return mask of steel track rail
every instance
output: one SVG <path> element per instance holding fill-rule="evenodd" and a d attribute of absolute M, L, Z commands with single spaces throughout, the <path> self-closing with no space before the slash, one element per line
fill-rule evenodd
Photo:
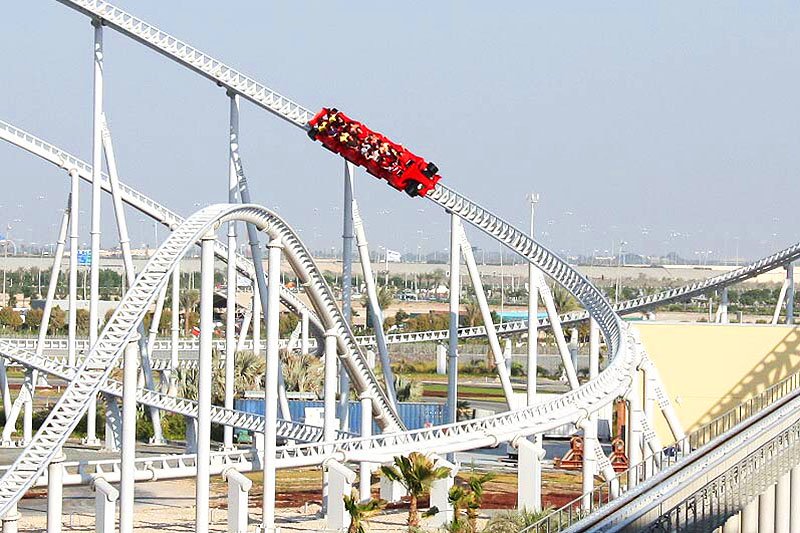
<path fill-rule="evenodd" d="M 89 183 L 93 182 L 93 171 L 91 165 L 48 142 L 4 121 L 0 120 L 0 138 L 65 170 L 76 169 L 80 178 Z M 165 226 L 171 230 L 183 223 L 183 217 L 140 192 L 120 182 L 121 198 L 123 202 Z M 310 325 L 320 347 L 323 342 L 323 331 L 318 316 L 288 289 L 281 287 L 281 301 L 289 309 L 298 315 L 303 311 L 308 312 Z M 252 261 L 237 252 L 236 257 L 237 270 L 249 279 L 253 280 L 255 276 L 255 269 Z M 221 242 L 215 242 L 215 255 L 223 261 L 227 263 L 227 246 Z M 101 175 L 101 187 L 106 193 L 111 193 L 110 179 L 104 171 Z"/>
<path fill-rule="evenodd" d="M 32 368 L 69 382 L 76 381 L 76 369 L 67 365 L 65 360 L 61 361 L 45 356 L 38 356 L 33 352 L 20 349 L 0 340 L 0 356 L 16 362 L 28 368 Z M 192 400 L 170 396 L 157 391 L 140 388 L 137 392 L 137 402 L 148 406 L 194 418 L 198 416 L 197 403 Z M 211 419 L 212 423 L 246 429 L 257 432 L 264 432 L 264 416 L 216 406 L 211 407 Z M 278 419 L 277 434 L 284 438 L 301 442 L 317 442 L 322 440 L 322 428 Z M 122 397 L 122 383 L 109 378 L 101 387 L 101 392 L 120 398 Z M 337 438 L 352 438 L 355 434 L 340 431 Z"/>
<path fill-rule="evenodd" d="M 134 281 L 91 349 L 76 372 L 80 378 L 71 382 L 36 434 L 11 467 L 0 479 L 0 515 L 4 514 L 32 485 L 67 439 L 88 407 L 88 400 L 97 394 L 108 378 L 124 347 L 136 337 L 135 329 L 181 259 L 199 238 L 230 220 L 241 220 L 253 223 L 272 237 L 283 241 L 287 258 L 309 288 L 316 308 L 327 327 L 337 331 L 342 362 L 353 375 L 356 389 L 371 395 L 378 425 L 388 431 L 403 429 L 403 425 L 368 366 L 365 358 L 356 345 L 349 327 L 344 321 L 322 276 L 307 251 L 292 230 L 278 217 L 264 208 L 250 205 L 231 205 L 223 204 L 205 208 L 194 214 L 168 236 Z"/>
<path fill-rule="evenodd" d="M 736 453 L 741 452 L 743 446 L 750 447 L 760 445 L 766 434 L 777 430 L 800 419 L 800 388 L 766 408 L 755 416 L 743 421 L 727 432 L 696 450 L 681 461 L 660 472 L 570 527 L 566 531 L 578 532 L 585 531 L 616 531 L 648 513 L 664 498 L 669 497 L 699 479 L 704 479 L 718 466 Z"/>

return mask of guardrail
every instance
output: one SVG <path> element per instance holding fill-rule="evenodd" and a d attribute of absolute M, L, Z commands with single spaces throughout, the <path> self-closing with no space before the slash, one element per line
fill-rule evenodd
<path fill-rule="evenodd" d="M 591 492 L 581 495 L 520 532 L 521 533 L 549 533 L 562 531 L 601 507 L 611 502 L 611 485 L 618 485 L 622 495 L 629 486 L 628 480 L 634 479 L 638 482 L 643 481 L 653 473 L 662 470 L 682 461 L 692 453 L 747 419 L 756 415 L 775 403 L 800 389 L 800 372 L 789 376 L 716 418 L 656 453 L 648 455 L 643 461 L 620 473 L 614 478 L 595 487 Z M 589 503 L 588 508 L 581 508 L 585 499 Z"/>

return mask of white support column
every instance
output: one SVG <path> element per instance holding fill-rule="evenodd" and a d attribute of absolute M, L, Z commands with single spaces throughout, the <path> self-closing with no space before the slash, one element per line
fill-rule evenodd
<path fill-rule="evenodd" d="M 791 475 L 790 472 L 787 472 L 778 479 L 775 491 L 775 533 L 790 533 L 791 506 L 790 508 Z"/>
<path fill-rule="evenodd" d="M 262 353 L 261 348 L 261 329 L 263 316 L 262 309 L 260 291 L 256 284 L 254 288 L 252 307 L 252 330 L 253 350 L 254 354 L 259 355 Z"/>
<path fill-rule="evenodd" d="M 336 432 L 336 405 L 337 371 L 338 358 L 337 351 L 337 338 L 335 329 L 325 331 L 324 377 L 323 392 L 324 406 L 323 441 L 328 442 L 335 440 Z"/>
<path fill-rule="evenodd" d="M 227 241 L 227 268 L 226 277 L 227 281 L 226 300 L 225 374 L 224 381 L 224 408 L 233 410 L 235 390 L 234 392 L 236 342 L 235 331 L 236 298 L 237 282 L 236 259 L 236 246 L 237 242 L 236 229 L 236 222 L 232 220 L 228 222 Z M 238 119 L 238 97 L 230 92 L 230 119 L 229 156 L 228 202 L 232 204 L 237 203 L 238 179 L 236 169 L 236 147 L 232 145 L 239 142 Z M 223 442 L 226 449 L 233 449 L 233 426 L 225 426 Z"/>
<path fill-rule="evenodd" d="M 121 475 L 119 488 L 120 512 L 119 529 L 120 533 L 133 533 L 134 497 L 135 467 L 136 421 L 136 391 L 138 368 L 138 353 L 136 340 L 132 339 L 125 347 L 123 367 L 122 434 L 121 459 Z"/>
<path fill-rule="evenodd" d="M 628 400 L 629 404 L 628 409 L 627 434 L 627 452 L 630 466 L 635 466 L 642 462 L 642 429 L 641 424 L 642 408 L 640 374 L 637 372 L 634 376 L 628 396 Z M 639 483 L 638 474 L 638 470 L 636 470 L 634 475 L 628 475 L 628 484 L 629 488 L 635 487 Z"/>
<path fill-rule="evenodd" d="M 407 491 L 399 481 L 393 481 L 383 475 L 382 475 L 380 479 L 379 492 L 380 498 L 388 502 L 399 502 L 403 497 L 407 495 Z"/>
<path fill-rule="evenodd" d="M 336 411 L 337 407 L 336 394 L 338 384 L 337 367 L 338 363 L 337 346 L 337 338 L 335 329 L 329 329 L 325 333 L 324 372 L 323 395 L 323 403 L 324 407 L 323 416 L 323 441 L 328 442 L 335 440 L 337 427 L 336 422 Z M 329 481 L 327 471 L 323 471 L 323 482 L 322 493 L 323 511 L 327 509 L 327 505 L 329 490 Z"/>
<path fill-rule="evenodd" d="M 538 281 L 541 277 L 541 273 L 537 274 L 536 266 L 529 262 L 528 267 L 528 327 L 527 364 L 527 384 L 526 389 L 528 406 L 532 406 L 535 402 L 537 386 L 538 346 Z M 533 192 L 529 197 L 531 208 L 530 231 L 530 237 L 534 239 L 535 231 L 535 209 L 540 195 Z"/>
<path fill-rule="evenodd" d="M 361 437 L 366 438 L 372 436 L 372 402 L 370 394 L 365 392 L 360 395 L 361 415 Z M 359 465 L 359 493 L 361 501 L 368 500 L 371 496 L 371 479 L 372 465 L 368 462 L 361 462 Z"/>
<path fill-rule="evenodd" d="M 101 24 L 97 20 L 93 20 L 94 34 L 94 44 L 93 117 L 92 154 L 92 180 L 90 244 L 91 248 L 90 269 L 89 337 L 89 347 L 93 346 L 97 339 L 99 327 L 99 285 L 101 222 L 101 181 L 102 172 L 103 93 L 103 32 Z M 96 435 L 96 395 L 89 400 L 87 412 L 87 434 L 85 440 L 86 445 L 100 445 Z"/>
<path fill-rule="evenodd" d="M 759 499 L 757 496 L 742 509 L 741 514 L 740 527 L 741 533 L 758 533 L 759 517 Z"/>
<path fill-rule="evenodd" d="M 723 287 L 721 295 L 721 302 L 719 307 L 720 319 L 720 323 L 725 324 L 729 323 L 728 309 L 729 301 L 728 291 L 728 287 Z"/>
<path fill-rule="evenodd" d="M 788 287 L 788 280 L 785 278 L 781 287 L 774 311 L 771 323 L 772 325 L 776 325 L 778 323 L 780 312 L 786 296 Z"/>
<path fill-rule="evenodd" d="M 790 518 L 790 529 L 791 533 L 800 533 L 800 466 L 794 466 L 790 472 L 790 504 L 789 508 Z"/>
<path fill-rule="evenodd" d="M 122 432 L 122 416 L 116 398 L 112 396 L 106 396 L 105 434 L 103 451 L 110 452 L 118 452 L 121 446 Z"/>
<path fill-rule="evenodd" d="M 541 447 L 525 438 L 518 438 L 511 442 L 518 450 L 518 480 L 517 503 L 518 509 L 525 509 L 531 512 L 537 512 L 541 510 L 541 461 L 543 454 Z"/>
<path fill-rule="evenodd" d="M 573 367 L 575 370 L 576 374 L 579 367 L 578 362 L 578 328 L 571 328 L 570 333 L 570 337 L 569 350 L 572 363 Z"/>
<path fill-rule="evenodd" d="M 157 338 L 161 317 L 165 302 L 168 287 L 165 283 L 156 299 L 156 305 L 152 315 L 151 322 L 148 334 L 148 338 L 147 342 L 148 352 L 152 354 Z"/>
<path fill-rule="evenodd" d="M 545 280 L 543 274 L 537 270 L 534 273 L 539 289 L 540 297 L 545 306 L 552 332 L 559 350 L 569 384 L 571 389 L 576 389 L 579 385 L 576 372 L 571 359 L 569 348 L 566 341 L 558 313 L 553 298 L 552 293 Z"/>
<path fill-rule="evenodd" d="M 250 332 L 250 328 L 253 316 L 252 315 L 252 308 L 248 308 L 245 312 L 240 332 L 236 350 L 239 352 L 244 350 L 245 348 L 247 336 L 248 336 Z"/>
<path fill-rule="evenodd" d="M 727 519 L 725 523 L 722 528 L 722 533 L 741 533 L 741 523 L 740 525 L 741 517 L 741 513 L 736 513 Z"/>
<path fill-rule="evenodd" d="M 197 451 L 195 532 L 207 533 L 209 529 L 210 442 L 211 424 L 210 416 L 212 385 L 212 348 L 214 324 L 213 319 L 214 277 L 214 253 L 215 235 L 211 232 L 202 238 L 201 251 L 200 323 L 198 377 Z"/>
<path fill-rule="evenodd" d="M 274 239 L 269 242 L 268 274 L 267 278 L 269 285 L 267 289 L 268 300 L 266 310 L 267 359 L 265 385 L 265 431 L 264 454 L 262 517 L 261 531 L 272 532 L 275 528 L 275 497 L 276 469 L 275 465 L 276 449 L 277 401 L 278 375 L 280 371 L 279 356 L 279 302 L 281 257 L 283 245 L 279 239 Z"/>
<path fill-rule="evenodd" d="M 305 309 L 301 311 L 301 353 L 306 356 L 309 352 L 309 317 L 308 313 Z"/>
<path fill-rule="evenodd" d="M 381 367 L 387 395 L 391 404 L 395 406 L 397 402 L 394 384 L 394 375 L 392 371 L 383 327 L 384 321 L 383 313 L 378 302 L 378 296 L 370 259 L 367 239 L 356 201 L 353 198 L 351 207 L 356 243 L 359 254 L 359 260 L 364 278 L 368 301 L 368 308 L 375 333 L 376 345 L 381 362 Z"/>
<path fill-rule="evenodd" d="M 119 492 L 112 485 L 102 478 L 95 478 L 93 485 L 96 494 L 95 499 L 95 529 L 96 533 L 115 533 L 116 503 L 119 497 Z"/>
<path fill-rule="evenodd" d="M 447 348 L 444 344 L 438 343 L 436 345 L 436 373 L 440 375 L 446 375 L 448 368 L 448 352 Z"/>
<path fill-rule="evenodd" d="M 795 288 L 793 270 L 793 263 L 786 264 L 786 280 L 787 284 L 786 305 L 786 324 L 794 324 L 794 300 Z"/>
<path fill-rule="evenodd" d="M 48 466 L 47 489 L 47 533 L 60 533 L 62 528 L 63 492 L 63 463 L 65 459 L 64 453 L 60 449 Z"/>
<path fill-rule="evenodd" d="M 249 492 L 252 486 L 252 481 L 240 472 L 232 468 L 223 471 L 223 478 L 228 482 L 228 494 L 227 531 L 230 533 L 247 533 L 248 529 L 248 508 Z"/>
<path fill-rule="evenodd" d="M 510 376 L 513 360 L 513 351 L 512 338 L 506 337 L 503 344 L 503 353 L 504 363 Z"/>
<path fill-rule="evenodd" d="M 323 466 L 328 474 L 330 495 L 326 513 L 327 528 L 331 530 L 338 531 L 346 529 L 350 523 L 350 515 L 345 511 L 343 497 L 352 493 L 352 485 L 355 480 L 356 476 L 354 472 L 337 461 L 333 460 L 328 460 Z"/>
<path fill-rule="evenodd" d="M 8 415 L 12 409 L 13 404 L 11 397 L 6 369 L 6 363 L 4 358 L 0 358 L 0 392 L 2 395 L 3 408 L 6 418 L 6 424 L 9 424 Z M 21 390 L 19 394 L 23 394 Z"/>
<path fill-rule="evenodd" d="M 594 476 L 598 470 L 597 465 L 595 447 L 599 446 L 597 435 L 598 412 L 591 412 L 584 426 L 584 450 L 582 470 L 582 491 L 584 495 L 582 501 L 582 510 L 589 511 L 592 507 L 592 499 L 589 493 L 594 487 Z M 594 319 L 590 319 L 589 340 L 589 381 L 595 379 L 599 373 L 599 355 L 600 333 L 598 324 Z"/>
<path fill-rule="evenodd" d="M 764 532 L 775 532 L 775 485 L 773 485 L 768 488 L 760 495 L 758 497 L 758 529 L 759 533 Z"/>
<path fill-rule="evenodd" d="M 449 316 L 447 362 L 447 385 L 446 424 L 454 424 L 457 420 L 458 382 L 458 333 L 460 310 L 460 300 L 461 284 L 460 280 L 461 244 L 460 220 L 457 215 L 450 212 L 450 239 Z M 447 456 L 449 461 L 454 462 L 454 453 Z"/>
<path fill-rule="evenodd" d="M 456 219 L 454 226 L 459 236 L 460 246 L 476 296 L 488 338 L 490 348 L 493 354 L 498 373 L 508 408 L 514 409 L 514 394 L 510 379 L 510 376 L 505 364 L 502 352 L 483 287 L 479 272 L 469 243 L 460 221 Z"/>
<path fill-rule="evenodd" d="M 169 388 L 168 394 L 173 397 L 177 396 L 178 380 L 177 371 L 179 363 L 178 347 L 180 331 L 180 265 L 176 265 L 172 273 L 171 290 L 171 298 L 172 302 L 171 315 L 171 336 L 170 359 Z"/>
<path fill-rule="evenodd" d="M 18 533 L 18 523 L 21 516 L 17 509 L 17 505 L 15 503 L 6 514 L 2 518 L 2 533 Z"/>
<path fill-rule="evenodd" d="M 354 238 L 353 215 L 352 209 L 353 203 L 353 180 L 355 168 L 352 163 L 345 161 L 344 166 L 343 236 L 342 261 L 342 314 L 345 322 L 349 325 L 351 324 L 352 304 L 352 243 Z M 349 430 L 349 400 L 350 382 L 349 375 L 343 367 L 339 375 L 339 409 L 340 429 L 344 431 Z"/>
<path fill-rule="evenodd" d="M 70 246 L 68 292 L 68 355 L 67 364 L 75 367 L 76 359 L 76 324 L 78 265 L 77 261 L 79 232 L 79 177 L 76 168 L 69 171 L 71 184 L 70 227 L 70 236 L 69 240 Z"/>
<path fill-rule="evenodd" d="M 450 489 L 454 486 L 454 480 L 458 473 L 460 465 L 439 458 L 436 462 L 436 468 L 445 467 L 449 469 L 448 475 L 444 478 L 433 481 L 430 490 L 430 508 L 437 507 L 439 512 L 432 517 L 428 522 L 430 526 L 435 527 L 443 526 L 447 523 L 452 522 L 454 515 L 454 509 L 448 498 Z"/>

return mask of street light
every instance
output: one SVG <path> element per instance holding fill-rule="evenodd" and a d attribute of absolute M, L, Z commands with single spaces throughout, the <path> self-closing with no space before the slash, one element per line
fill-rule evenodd
<path fill-rule="evenodd" d="M 615 304 L 619 303 L 620 294 L 621 286 L 621 271 L 624 264 L 624 246 L 628 244 L 625 240 L 621 240 L 619 244 L 618 266 L 617 271 L 617 280 L 615 294 Z"/>

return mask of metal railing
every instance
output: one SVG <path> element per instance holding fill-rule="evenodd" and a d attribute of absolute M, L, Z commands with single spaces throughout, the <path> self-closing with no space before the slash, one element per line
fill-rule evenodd
<path fill-rule="evenodd" d="M 728 431 L 743 421 L 761 412 L 768 407 L 800 389 L 800 372 L 789 376 L 688 434 L 683 439 L 674 442 L 657 453 L 648 455 L 643 461 L 620 473 L 614 478 L 595 487 L 591 492 L 581 495 L 520 532 L 548 533 L 561 531 L 587 516 L 587 515 L 612 501 L 612 486 L 619 486 L 620 494 L 624 493 L 630 485 L 629 480 L 643 481 L 654 473 L 667 468 L 683 460 L 692 453 Z M 584 499 L 588 504 L 588 508 L 583 506 Z"/>

